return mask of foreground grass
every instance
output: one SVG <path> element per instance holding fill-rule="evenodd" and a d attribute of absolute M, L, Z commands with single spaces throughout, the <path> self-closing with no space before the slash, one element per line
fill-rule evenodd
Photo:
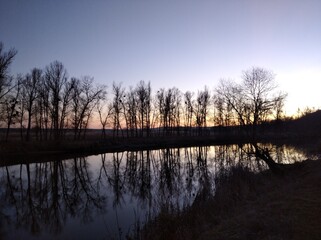
<path fill-rule="evenodd" d="M 194 204 L 189 208 L 181 212 L 171 213 L 165 210 L 159 215 L 155 221 L 149 223 L 141 232 L 139 238 L 144 239 L 321 239 L 321 160 L 307 161 L 288 166 L 283 175 L 276 175 L 268 171 L 263 173 L 255 174 L 243 168 L 234 168 L 229 176 L 222 176 L 218 182 L 215 196 L 207 198 L 200 194 Z"/>

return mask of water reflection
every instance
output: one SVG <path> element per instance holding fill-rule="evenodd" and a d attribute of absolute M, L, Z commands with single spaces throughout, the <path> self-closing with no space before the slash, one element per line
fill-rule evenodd
<path fill-rule="evenodd" d="M 13 239 L 20 238 L 27 239 L 32 237 L 47 238 L 54 236 L 62 239 L 79 237 L 85 239 L 95 234 L 103 239 L 122 239 L 140 224 L 152 218 L 158 213 L 159 209 L 164 208 L 175 210 L 191 204 L 194 200 L 205 189 L 213 192 L 215 188 L 214 184 L 219 172 L 228 172 L 232 166 L 243 165 L 254 171 L 261 171 L 267 168 L 266 164 L 249 153 L 252 151 L 251 145 L 230 145 L 195 147 L 176 149 L 172 148 L 156 150 L 125 152 L 70 159 L 71 160 L 18 165 L 2 167 L 0 175 L 0 217 L 1 221 L 0 234 L 0 239 Z M 292 148 L 283 146 L 265 145 L 269 149 L 274 159 L 279 163 L 289 163 L 307 158 L 304 154 Z"/>

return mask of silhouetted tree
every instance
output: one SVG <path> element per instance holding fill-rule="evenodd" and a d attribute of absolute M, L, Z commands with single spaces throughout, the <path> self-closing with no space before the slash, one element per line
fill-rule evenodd
<path fill-rule="evenodd" d="M 14 125 L 16 121 L 18 121 L 19 112 L 18 105 L 19 97 L 21 90 L 21 85 L 22 81 L 20 77 L 18 76 L 13 83 L 15 87 L 15 88 L 10 91 L 3 99 L 2 110 L 0 109 L 1 112 L 5 122 L 6 122 L 6 141 L 8 140 L 10 128 L 13 123 Z"/>
<path fill-rule="evenodd" d="M 125 112 L 126 127 L 127 131 L 127 136 L 129 136 L 129 132 L 130 132 L 130 136 L 138 136 L 138 111 L 137 94 L 136 89 L 134 89 L 131 87 L 130 87 L 126 94 L 124 106 Z"/>
<path fill-rule="evenodd" d="M 246 116 L 245 111 L 247 107 L 246 104 L 247 104 L 242 93 L 242 89 L 241 86 L 229 80 L 222 80 L 224 79 L 220 80 L 219 86 L 216 88 L 216 92 L 217 96 L 223 100 L 226 107 L 227 112 L 226 115 L 228 114 L 228 120 L 227 122 L 227 117 L 225 117 L 227 124 L 228 125 L 230 121 L 230 111 L 228 110 L 233 110 L 237 116 L 238 121 L 240 125 L 246 125 Z"/>
<path fill-rule="evenodd" d="M 97 109 L 99 117 L 99 120 L 102 127 L 102 137 L 105 138 L 106 138 L 106 127 L 108 126 L 108 122 L 110 119 L 112 111 L 112 105 L 110 104 L 109 103 L 106 98 L 104 99 L 100 99 L 97 104 Z"/>
<path fill-rule="evenodd" d="M 150 122 L 151 102 L 151 90 L 150 81 L 146 84 L 144 81 L 140 81 L 136 88 L 137 100 L 137 106 L 139 114 L 139 119 L 141 131 L 141 136 L 143 136 L 143 133 L 146 128 L 147 137 L 148 135 L 149 137 L 150 127 Z"/>
<path fill-rule="evenodd" d="M 80 114 L 81 98 L 82 90 L 81 86 L 81 82 L 79 79 L 75 78 L 71 78 L 71 80 L 73 83 L 74 87 L 72 91 L 72 101 L 71 106 L 72 110 L 72 114 L 71 118 L 72 124 L 74 131 L 74 138 L 75 140 L 78 136 L 78 131 L 80 124 Z"/>
<path fill-rule="evenodd" d="M 63 93 L 63 89 L 68 80 L 67 76 L 67 72 L 65 68 L 61 62 L 55 61 L 46 67 L 45 75 L 45 79 L 46 89 L 49 93 L 50 100 L 49 103 L 52 127 L 54 131 L 54 139 L 57 140 L 60 138 L 60 120 L 61 114 L 60 109 L 63 98 L 62 93 Z"/>
<path fill-rule="evenodd" d="M 189 91 L 188 91 L 184 93 L 185 106 L 184 117 L 185 125 L 185 129 L 189 131 L 191 134 L 193 123 L 194 108 L 193 93 Z M 187 131 L 184 132 L 187 133 Z"/>
<path fill-rule="evenodd" d="M 210 94 L 207 87 L 205 87 L 203 91 L 199 91 L 197 97 L 195 104 L 196 125 L 197 125 L 199 132 L 200 135 L 201 133 L 202 128 L 207 127 L 207 120 L 208 110 L 210 102 Z"/>
<path fill-rule="evenodd" d="M 43 77 L 40 84 L 38 86 L 38 92 L 39 96 L 36 100 L 36 106 L 37 112 L 36 116 L 38 124 L 38 126 L 40 129 L 40 138 L 46 140 L 48 139 L 49 135 L 49 131 L 51 123 L 50 120 L 50 93 L 46 85 L 46 81 L 47 81 L 45 77 Z"/>
<path fill-rule="evenodd" d="M 224 102 L 223 98 L 219 96 L 215 96 L 213 102 L 214 100 L 214 124 L 219 126 L 223 126 L 224 124 L 224 113 L 225 109 Z"/>
<path fill-rule="evenodd" d="M 245 71 L 244 71 L 242 76 L 243 82 L 243 89 L 244 97 L 250 109 L 250 119 L 253 125 L 255 126 L 261 121 L 263 117 L 266 113 L 270 114 L 276 100 L 272 95 L 273 91 L 276 89 L 276 85 L 274 81 L 274 75 L 272 72 L 262 68 L 254 67 L 250 69 Z"/>
<path fill-rule="evenodd" d="M 181 103 L 182 99 L 182 95 L 179 89 L 177 88 L 172 88 L 174 95 L 174 108 L 173 110 L 174 122 L 175 120 L 174 124 L 178 135 L 180 134 L 181 120 L 181 116 L 182 108 Z"/>
<path fill-rule="evenodd" d="M 275 110 L 280 113 L 286 94 L 279 94 L 275 96 L 274 91 L 277 87 L 274 81 L 274 75 L 272 72 L 262 68 L 254 67 L 244 72 L 242 77 L 243 81 L 240 85 L 231 81 L 227 81 L 221 80 L 220 84 L 216 91 L 219 97 L 223 99 L 225 104 L 230 107 L 236 114 L 239 124 L 244 125 L 252 124 L 253 128 L 253 134 L 255 135 L 257 125 L 271 115 Z"/>
<path fill-rule="evenodd" d="M 12 90 L 12 89 L 16 86 L 11 83 L 12 79 L 12 78 L 9 74 L 9 68 L 14 58 L 17 53 L 17 51 L 13 48 L 6 52 L 4 51 L 4 47 L 2 42 L 0 42 L 0 102 L 2 102 L 2 98 Z"/>
<path fill-rule="evenodd" d="M 113 136 L 119 136 L 119 130 L 121 130 L 121 114 L 123 110 L 124 92 L 125 91 L 123 87 L 119 84 L 113 83 L 113 92 L 114 96 L 112 105 L 113 107 L 113 112 L 112 110 L 113 118 Z"/>
<path fill-rule="evenodd" d="M 159 116 L 159 121 L 160 127 L 164 128 L 163 129 L 164 134 L 171 134 L 173 130 L 174 127 L 180 127 L 176 124 L 178 124 L 180 120 L 181 96 L 180 92 L 177 88 L 173 87 L 165 91 L 164 89 L 160 89 L 157 93 L 156 97 L 157 99 L 157 105 Z"/>
<path fill-rule="evenodd" d="M 74 129 L 75 137 L 79 139 L 81 135 L 80 136 L 82 129 L 86 130 L 91 116 L 92 112 L 97 105 L 99 101 L 104 99 L 106 94 L 105 86 L 93 86 L 93 78 L 88 77 L 84 77 L 80 80 L 73 78 L 72 81 L 72 99 L 73 107 L 72 105 L 73 113 L 73 125 Z"/>
<path fill-rule="evenodd" d="M 88 127 L 93 112 L 97 105 L 100 101 L 105 99 L 106 97 L 107 92 L 106 91 L 106 86 L 97 84 L 94 86 L 93 87 L 92 82 L 88 84 L 86 84 L 85 91 L 85 97 L 86 95 L 85 102 L 86 109 L 85 111 L 84 130 L 85 130 L 84 135 L 85 137 L 85 133 Z"/>
<path fill-rule="evenodd" d="M 155 105 L 157 109 L 157 115 L 159 131 L 161 131 L 161 128 L 163 128 L 163 133 L 165 133 L 165 119 L 166 119 L 164 103 L 165 101 L 165 89 L 162 88 L 158 90 L 156 94 Z"/>
<path fill-rule="evenodd" d="M 18 98 L 17 108 L 18 110 L 18 119 L 20 130 L 20 139 L 23 140 L 24 140 L 24 134 L 23 136 L 24 130 L 25 115 L 26 109 L 26 92 L 24 87 L 22 87 Z M 23 77 L 19 76 L 21 79 L 23 85 Z"/>
<path fill-rule="evenodd" d="M 42 79 L 42 72 L 40 69 L 34 68 L 31 72 L 31 74 L 27 74 L 23 82 L 24 94 L 25 96 L 26 110 L 28 114 L 27 131 L 26 136 L 26 140 L 29 141 L 30 139 L 30 133 L 32 117 L 33 113 L 33 109 L 35 101 L 38 97 L 39 93 L 38 89 Z"/>
<path fill-rule="evenodd" d="M 281 120 L 284 115 L 284 108 L 285 100 L 287 96 L 287 94 L 280 92 L 276 95 L 274 104 L 275 120 Z"/>

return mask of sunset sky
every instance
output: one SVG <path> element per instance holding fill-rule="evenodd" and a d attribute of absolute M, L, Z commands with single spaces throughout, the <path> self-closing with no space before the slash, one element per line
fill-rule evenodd
<path fill-rule="evenodd" d="M 111 86 L 113 81 L 122 82 L 124 86 L 136 85 L 140 80 L 150 81 L 153 89 L 176 87 L 183 91 L 189 90 L 197 92 L 206 85 L 211 89 L 215 88 L 221 78 L 228 78 L 240 81 L 242 72 L 254 66 L 263 67 L 276 73 L 276 80 L 281 90 L 287 92 L 286 114 L 294 114 L 298 108 L 310 107 L 321 108 L 321 0 L 315 0 L 213 0 L 209 1 L 169 0 L 88 1 L 74 0 L 0 0 L 0 39 L 7 50 L 11 47 L 17 48 L 18 53 L 11 67 L 11 74 L 27 73 L 34 67 L 43 68 L 54 60 L 62 61 L 70 76 L 79 77 L 86 75 L 94 77 L 96 82 Z"/>

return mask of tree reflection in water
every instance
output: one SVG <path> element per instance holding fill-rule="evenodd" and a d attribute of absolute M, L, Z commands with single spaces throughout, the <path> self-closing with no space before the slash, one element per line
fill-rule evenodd
<path fill-rule="evenodd" d="M 72 217 L 78 218 L 85 222 L 91 221 L 94 213 L 93 209 L 103 211 L 105 203 L 105 197 L 101 195 L 93 185 L 92 178 L 88 170 L 87 158 L 78 158 L 71 161 L 58 161 L 42 163 L 28 164 L 19 165 L 21 166 L 5 167 L 5 171 L 2 175 L 1 185 L 7 188 L 0 198 L 7 204 L 1 210 L 6 217 L 7 224 L 19 228 L 26 229 L 31 235 L 40 235 L 42 231 L 48 231 L 52 234 L 59 234 L 62 230 L 67 218 Z M 16 176 L 18 169 L 18 175 Z"/>
<path fill-rule="evenodd" d="M 81 229 L 81 224 L 94 224 L 88 231 L 96 231 L 92 234 L 106 233 L 102 236 L 108 237 L 108 233 L 117 238 L 126 237 L 122 232 L 132 230 L 136 220 L 143 222 L 156 216 L 160 209 L 165 208 L 170 211 L 175 211 L 192 204 L 195 198 L 203 198 L 214 192 L 216 179 L 223 171 L 227 173 L 231 167 L 240 165 L 245 166 L 254 171 L 261 171 L 267 168 L 264 162 L 249 154 L 252 145 L 245 144 L 243 145 L 233 145 L 210 146 L 182 148 L 169 148 L 165 149 L 114 153 L 88 157 L 75 158 L 70 160 L 6 166 L 1 168 L 0 212 L 1 220 L 0 235 L 3 239 L 11 237 L 15 238 L 16 231 L 27 239 L 31 236 L 46 236 L 55 235 L 63 238 L 72 232 L 74 228 Z M 294 160 L 305 159 L 304 155 L 293 148 L 283 146 L 265 145 L 272 153 L 273 158 L 278 162 L 289 163 Z"/>

